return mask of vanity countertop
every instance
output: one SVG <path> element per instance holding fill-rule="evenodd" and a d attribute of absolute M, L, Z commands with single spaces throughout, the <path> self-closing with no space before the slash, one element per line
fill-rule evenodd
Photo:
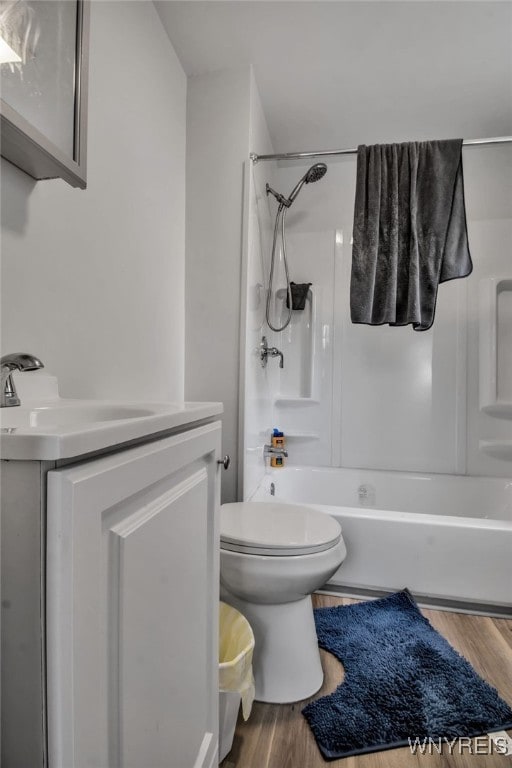
<path fill-rule="evenodd" d="M 222 403 L 210 402 L 158 403 L 149 402 L 100 400 L 85 400 L 53 398 L 46 400 L 33 400 L 22 405 L 0 409 L 0 458 L 12 460 L 53 460 L 66 459 L 111 448 L 150 437 L 214 417 L 222 413 Z"/>

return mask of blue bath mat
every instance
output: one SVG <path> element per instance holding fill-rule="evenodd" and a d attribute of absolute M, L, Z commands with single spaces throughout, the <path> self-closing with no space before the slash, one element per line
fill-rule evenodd
<path fill-rule="evenodd" d="M 379 600 L 315 610 L 315 621 L 320 646 L 335 655 L 345 666 L 345 679 L 335 692 L 309 703 L 303 710 L 324 758 L 331 759 L 409 745 L 409 739 L 442 738 L 472 737 L 512 727 L 512 709 L 498 695 L 428 622 L 421 614 L 409 592 L 405 590 Z"/>

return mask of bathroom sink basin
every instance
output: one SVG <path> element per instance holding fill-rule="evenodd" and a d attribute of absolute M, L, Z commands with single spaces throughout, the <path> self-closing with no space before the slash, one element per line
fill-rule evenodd
<path fill-rule="evenodd" d="M 0 424 L 2 428 L 30 428 L 84 425 L 100 422 L 138 418 L 153 415 L 152 410 L 129 406 L 122 406 L 111 404 L 82 403 L 78 405 L 72 404 L 39 406 L 30 408 L 20 407 L 4 408 L 0 416 Z"/>
<path fill-rule="evenodd" d="M 0 408 L 0 454 L 2 459 L 35 460 L 55 460 L 75 457 L 144 439 L 220 414 L 222 410 L 222 403 L 157 403 L 62 399 L 58 397 L 42 401 L 31 401 L 19 406 Z"/>

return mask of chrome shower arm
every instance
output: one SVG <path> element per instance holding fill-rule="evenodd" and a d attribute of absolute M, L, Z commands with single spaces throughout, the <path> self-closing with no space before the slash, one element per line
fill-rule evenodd
<path fill-rule="evenodd" d="M 281 206 L 290 207 L 292 203 L 292 200 L 286 198 L 281 194 L 272 189 L 268 183 L 266 185 L 266 195 L 272 194 Z"/>

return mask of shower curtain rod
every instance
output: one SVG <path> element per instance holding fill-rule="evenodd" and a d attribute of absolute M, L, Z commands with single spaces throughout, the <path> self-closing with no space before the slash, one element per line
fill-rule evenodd
<path fill-rule="evenodd" d="M 272 160 L 281 160 L 343 155 L 357 154 L 357 148 L 350 149 L 328 150 L 304 152 L 295 152 L 276 154 L 260 155 L 253 153 L 250 154 L 250 158 L 255 164 L 259 161 Z M 501 137 L 474 139 L 463 140 L 463 146 L 480 145 L 512 143 L 512 136 Z"/>

